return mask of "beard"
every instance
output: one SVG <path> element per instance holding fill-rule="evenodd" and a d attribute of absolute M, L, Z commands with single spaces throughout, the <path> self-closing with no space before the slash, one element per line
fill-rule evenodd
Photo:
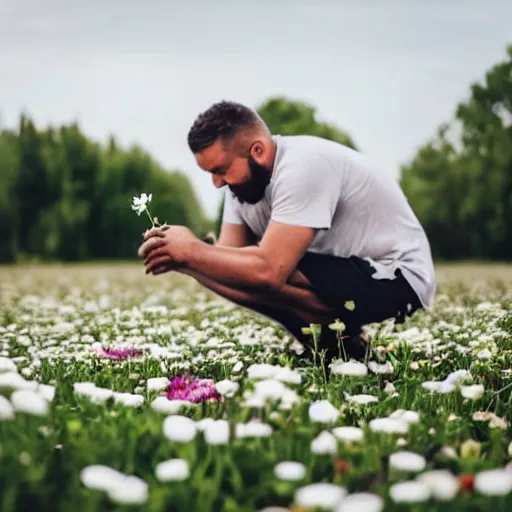
<path fill-rule="evenodd" d="M 228 185 L 229 188 L 234 196 L 242 203 L 256 204 L 258 202 L 264 197 L 266 188 L 269 183 L 271 178 L 271 174 L 270 170 L 256 162 L 250 154 L 248 160 L 250 173 L 250 177 L 248 181 L 239 185 Z"/>

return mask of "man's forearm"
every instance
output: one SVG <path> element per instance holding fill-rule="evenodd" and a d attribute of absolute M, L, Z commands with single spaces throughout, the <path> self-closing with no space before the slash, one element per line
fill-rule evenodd
<path fill-rule="evenodd" d="M 283 286 L 281 294 L 267 293 L 253 293 L 238 289 L 225 285 L 205 276 L 198 272 L 185 268 L 180 268 L 175 271 L 191 277 L 204 286 L 215 293 L 223 297 L 240 305 L 253 308 L 257 305 L 270 305 L 277 308 L 288 307 L 294 307 L 305 312 L 320 314 L 329 312 L 329 307 L 322 303 L 317 297 L 312 295 L 310 290 L 300 286 L 295 286 L 288 283 Z"/>
<path fill-rule="evenodd" d="M 189 268 L 180 268 L 176 271 L 193 278 L 202 285 L 213 292 L 225 298 L 236 302 L 241 305 L 248 305 L 252 302 L 254 302 L 254 298 L 247 292 L 220 283 L 200 273 Z"/>
<path fill-rule="evenodd" d="M 265 291 L 271 290 L 274 282 L 274 278 L 271 265 L 266 260 L 258 246 L 249 246 L 238 248 L 219 246 L 213 246 L 203 242 L 198 242 L 191 251 L 184 266 L 189 270 L 196 272 L 218 283 L 224 284 L 230 287 L 243 288 Z"/>

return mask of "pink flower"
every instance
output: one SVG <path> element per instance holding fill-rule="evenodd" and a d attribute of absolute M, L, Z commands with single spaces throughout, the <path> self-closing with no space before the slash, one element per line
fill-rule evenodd
<path fill-rule="evenodd" d="M 118 360 L 122 360 L 127 359 L 133 357 L 139 357 L 142 355 L 142 351 L 138 349 L 130 348 L 123 348 L 119 349 L 113 348 L 108 348 L 104 349 L 99 343 L 94 348 L 95 352 L 98 356 Z"/>
<path fill-rule="evenodd" d="M 191 377 L 186 373 L 183 377 L 175 377 L 170 383 L 167 389 L 167 398 L 170 400 L 184 400 L 196 403 L 206 401 L 222 401 L 222 396 L 218 393 L 212 380 L 202 380 L 195 377 Z"/>

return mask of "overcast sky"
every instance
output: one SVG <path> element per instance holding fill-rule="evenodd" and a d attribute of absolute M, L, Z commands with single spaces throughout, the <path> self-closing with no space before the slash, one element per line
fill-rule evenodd
<path fill-rule="evenodd" d="M 319 120 L 327 120 L 348 131 L 360 149 L 382 165 L 383 171 L 397 177 L 399 165 L 407 161 L 442 123 L 451 119 L 457 102 L 466 98 L 471 82 L 482 80 L 488 67 L 505 58 L 505 45 L 512 43 L 512 1 L 491 0 L 420 2 L 414 0 L 333 2 L 296 1 L 248 2 L 145 0 L 0 0 L 0 119 L 4 126 L 14 126 L 23 110 L 40 126 L 77 120 L 88 137 L 103 141 L 112 133 L 122 145 L 139 143 L 167 168 L 180 168 L 190 176 L 208 213 L 215 213 L 220 196 L 204 173 L 198 169 L 186 143 L 186 133 L 197 114 L 219 99 L 232 99 L 254 107 L 272 95 L 283 95 L 310 103 L 318 109 Z"/>

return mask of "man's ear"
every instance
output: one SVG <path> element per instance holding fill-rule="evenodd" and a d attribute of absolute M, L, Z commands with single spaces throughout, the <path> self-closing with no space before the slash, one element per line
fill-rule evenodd
<path fill-rule="evenodd" d="M 264 156 L 265 152 L 265 146 L 263 142 L 258 140 L 256 140 L 253 144 L 250 150 L 250 153 L 253 158 L 257 161 L 258 161 Z"/>

